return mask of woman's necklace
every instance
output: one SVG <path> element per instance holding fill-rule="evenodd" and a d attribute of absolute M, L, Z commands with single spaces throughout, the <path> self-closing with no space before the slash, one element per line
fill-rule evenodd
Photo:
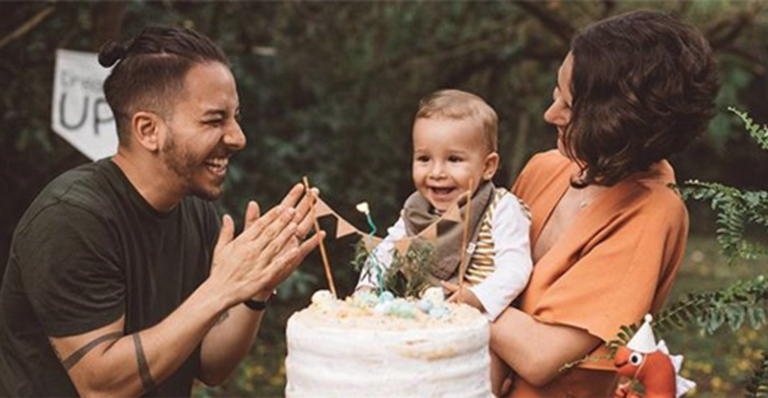
<path fill-rule="evenodd" d="M 578 203 L 580 209 L 583 209 L 588 206 L 590 202 L 589 200 L 590 198 L 586 196 L 586 188 L 585 188 L 580 191 L 581 196 Z"/>
<path fill-rule="evenodd" d="M 586 194 L 589 188 L 586 187 L 579 190 L 580 198 L 579 196 L 578 205 L 580 210 L 586 208 L 599 193 L 603 189 L 597 188 L 593 188 L 591 194 Z"/>

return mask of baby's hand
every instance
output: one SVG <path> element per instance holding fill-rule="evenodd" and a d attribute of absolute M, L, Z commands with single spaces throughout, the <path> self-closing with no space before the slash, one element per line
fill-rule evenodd
<path fill-rule="evenodd" d="M 460 302 L 471 306 L 485 313 L 484 307 L 475 294 L 465 285 L 460 289 L 458 285 L 445 281 L 441 281 L 442 286 L 449 294 L 448 302 Z"/>

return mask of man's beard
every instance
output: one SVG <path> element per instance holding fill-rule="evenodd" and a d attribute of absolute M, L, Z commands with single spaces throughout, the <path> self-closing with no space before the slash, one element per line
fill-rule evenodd
<path fill-rule="evenodd" d="M 169 136 L 165 146 L 162 150 L 166 167 L 178 176 L 187 189 L 188 193 L 203 199 L 211 201 L 218 199 L 221 194 L 222 190 L 214 191 L 206 190 L 205 188 L 195 183 L 194 177 L 197 170 L 202 167 L 198 161 L 190 154 L 185 150 L 180 149 L 176 142 L 172 134 Z"/>

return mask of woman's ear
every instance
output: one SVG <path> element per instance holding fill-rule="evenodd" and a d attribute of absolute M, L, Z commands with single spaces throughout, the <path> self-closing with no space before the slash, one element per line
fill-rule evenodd
<path fill-rule="evenodd" d="M 500 158 L 497 152 L 493 152 L 488 154 L 484 162 L 484 166 L 483 177 L 484 180 L 491 180 L 495 174 L 498 168 L 499 164 Z"/>
<path fill-rule="evenodd" d="M 131 120 L 131 133 L 140 146 L 153 153 L 159 149 L 159 138 L 162 130 L 165 126 L 164 121 L 155 113 L 143 111 L 139 111 L 134 114 Z"/>

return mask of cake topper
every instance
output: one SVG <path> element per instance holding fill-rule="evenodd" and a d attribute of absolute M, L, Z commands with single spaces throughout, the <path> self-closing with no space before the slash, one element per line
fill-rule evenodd
<path fill-rule="evenodd" d="M 466 270 L 466 266 L 465 262 L 468 245 L 469 233 L 469 218 L 471 210 L 471 206 L 467 206 L 464 218 L 464 227 L 460 249 L 459 273 L 458 284 L 459 287 L 458 292 L 462 291 Z M 470 203 L 472 193 L 473 179 L 470 178 L 469 183 L 470 189 L 466 193 L 466 203 Z M 456 300 L 461 304 L 461 294 L 457 294 Z"/>
<path fill-rule="evenodd" d="M 392 242 L 395 250 L 399 256 L 403 258 L 407 257 L 410 248 L 418 238 L 434 245 L 437 240 L 438 230 L 438 224 L 442 222 L 465 222 L 460 250 L 459 273 L 459 286 L 461 286 L 466 272 L 466 256 L 468 248 L 469 232 L 469 220 L 470 210 L 468 205 L 462 221 L 459 203 L 463 198 L 462 194 L 440 217 L 417 234 L 411 236 L 407 236 Z M 375 236 L 377 229 L 372 219 L 368 202 L 363 202 L 356 205 L 356 209 L 365 214 L 370 229 L 368 233 L 359 230 L 337 213 L 319 197 L 315 197 L 312 215 L 316 230 L 319 230 L 318 218 L 330 215 L 336 218 L 337 225 L 335 234 L 337 239 L 351 234 L 356 234 L 362 238 L 367 253 L 373 253 L 375 248 L 382 242 L 382 238 Z M 364 272 L 370 272 L 379 282 L 379 293 L 381 293 L 386 278 L 384 268 L 382 268 L 373 257 L 373 261 L 365 263 Z M 331 269 L 323 243 L 320 242 L 320 249 L 326 271 L 329 286 L 335 298 L 336 294 L 331 273 Z M 471 202 L 472 190 L 466 192 L 467 203 Z M 309 190 L 309 184 L 306 177 L 304 177 L 304 184 Z M 470 187 L 474 183 L 470 181 Z"/>
<path fill-rule="evenodd" d="M 365 241 L 365 246 L 368 252 L 372 252 L 372 248 L 374 248 L 375 233 L 377 232 L 377 228 L 371 217 L 369 207 L 367 202 L 362 202 L 356 205 L 356 209 L 360 212 L 365 214 L 368 223 L 371 229 L 370 233 L 364 237 Z M 383 292 L 384 286 L 384 268 L 380 265 L 376 256 L 370 256 L 371 266 L 371 270 L 378 283 L 378 292 L 380 296 Z"/>
<path fill-rule="evenodd" d="M 322 259 L 328 284 L 333 297 L 338 297 L 337 295 L 329 261 L 326 252 L 323 240 L 320 240 L 319 245 Z M 315 200 L 315 205 L 310 210 L 315 233 L 319 233 L 320 229 L 317 219 L 318 217 L 316 211 L 317 203 L 319 199 L 310 188 L 308 179 L 305 175 L 303 178 L 303 182 L 306 192 L 313 196 Z"/>

